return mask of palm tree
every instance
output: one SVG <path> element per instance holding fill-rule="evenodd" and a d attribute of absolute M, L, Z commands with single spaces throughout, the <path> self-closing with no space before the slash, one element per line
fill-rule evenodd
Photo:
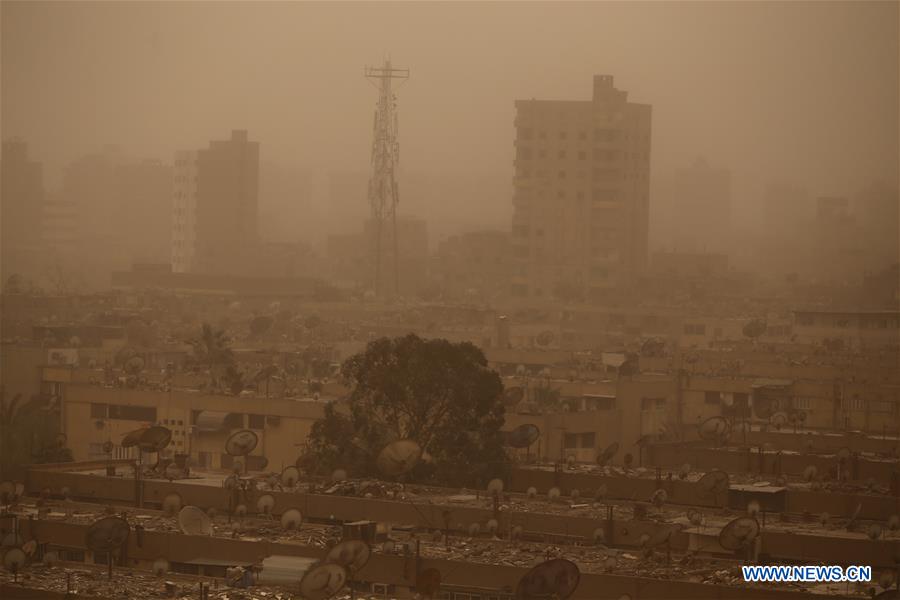
<path fill-rule="evenodd" d="M 207 323 L 204 323 L 201 328 L 200 335 L 196 338 L 189 340 L 192 350 L 192 360 L 195 365 L 208 369 L 212 386 L 218 387 L 220 378 L 229 373 L 235 371 L 235 359 L 224 330 L 217 330 Z"/>
<path fill-rule="evenodd" d="M 17 407 L 21 399 L 21 394 L 16 394 L 8 404 L 6 401 L 6 395 L 5 388 L 0 387 L 0 450 L 2 450 L 2 462 L 0 462 L 0 471 L 5 475 L 13 464 L 15 464 L 16 444 L 15 436 L 16 428 Z"/>

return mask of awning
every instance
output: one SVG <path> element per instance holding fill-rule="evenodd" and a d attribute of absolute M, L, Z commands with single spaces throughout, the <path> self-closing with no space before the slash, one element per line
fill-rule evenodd
<path fill-rule="evenodd" d="M 231 413 L 216 411 L 201 411 L 197 416 L 194 425 L 198 431 L 212 432 L 226 430 L 226 420 Z"/>

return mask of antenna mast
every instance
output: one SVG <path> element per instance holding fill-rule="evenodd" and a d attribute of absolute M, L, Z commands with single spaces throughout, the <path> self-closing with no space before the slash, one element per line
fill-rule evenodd
<path fill-rule="evenodd" d="M 374 259 L 375 263 L 374 290 L 376 297 L 382 298 L 386 296 L 387 286 L 383 280 L 383 264 L 388 254 L 392 255 L 393 281 L 393 295 L 399 295 L 398 238 L 397 234 L 396 211 L 399 199 L 395 168 L 399 163 L 398 125 L 395 96 L 392 91 L 392 80 L 409 78 L 409 69 L 393 68 L 388 58 L 382 67 L 365 67 L 365 77 L 374 83 L 379 92 L 378 102 L 374 117 L 373 140 L 371 159 L 372 170 L 369 181 L 368 194 L 374 230 Z M 385 253 L 385 237 L 389 237 L 391 248 Z"/>

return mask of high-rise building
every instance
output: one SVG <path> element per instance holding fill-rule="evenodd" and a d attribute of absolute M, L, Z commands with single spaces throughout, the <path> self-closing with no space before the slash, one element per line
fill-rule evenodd
<path fill-rule="evenodd" d="M 710 166 L 705 159 L 699 158 L 691 167 L 678 170 L 674 177 L 669 219 L 669 226 L 671 230 L 671 243 L 679 251 L 729 254 L 734 242 L 731 232 L 731 177 L 728 170 Z"/>
<path fill-rule="evenodd" d="M 2 224 L 0 254 L 2 258 L 2 273 L 3 280 L 15 273 L 32 269 L 36 249 L 40 248 L 41 234 L 40 230 L 43 195 L 42 164 L 29 159 L 27 144 L 19 139 L 10 139 L 2 143 L 2 156 L 0 160 L 0 221 Z"/>
<path fill-rule="evenodd" d="M 193 152 L 178 152 L 175 159 L 173 203 L 172 257 L 173 271 L 216 274 L 238 274 L 244 271 L 244 257 L 248 248 L 258 245 L 258 206 L 259 142 L 250 142 L 246 131 L 234 130 L 229 141 L 211 141 L 209 148 Z"/>
<path fill-rule="evenodd" d="M 629 285 L 647 263 L 651 121 L 651 105 L 627 102 L 627 92 L 614 88 L 612 75 L 594 76 L 592 99 L 584 101 L 521 100 L 516 102 L 516 149 L 512 229 L 514 269 L 510 289 L 512 297 L 548 299 L 564 288 L 569 296 L 573 289 L 586 298 L 602 298 L 614 287 Z"/>

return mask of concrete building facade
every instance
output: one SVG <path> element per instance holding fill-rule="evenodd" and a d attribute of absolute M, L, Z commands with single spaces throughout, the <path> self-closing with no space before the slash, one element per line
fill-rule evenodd
<path fill-rule="evenodd" d="M 209 148 L 193 152 L 176 153 L 173 200 L 172 249 L 173 271 L 179 273 L 235 274 L 247 249 L 258 244 L 259 143 L 248 141 L 247 131 L 235 130 L 228 141 L 211 141 Z"/>
<path fill-rule="evenodd" d="M 574 289 L 587 296 L 602 296 L 614 287 L 628 283 L 646 266 L 648 238 L 651 106 L 627 102 L 627 92 L 614 88 L 612 75 L 594 76 L 592 100 L 583 101 L 520 100 L 516 102 L 516 149 L 512 227 L 514 268 L 510 289 L 512 297 L 550 299 L 560 287 Z"/>

